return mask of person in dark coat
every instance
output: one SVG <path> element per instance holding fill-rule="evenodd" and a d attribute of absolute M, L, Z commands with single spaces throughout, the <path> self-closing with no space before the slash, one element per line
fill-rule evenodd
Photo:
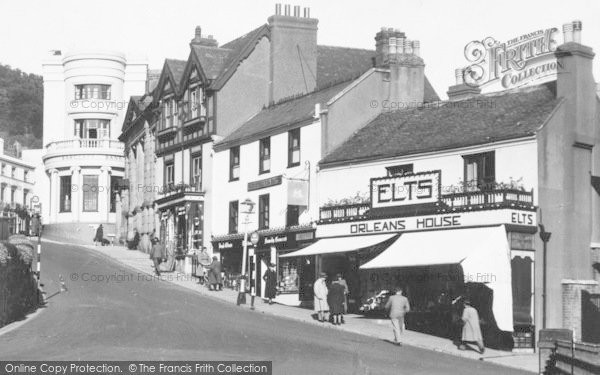
<path fill-rule="evenodd" d="M 276 298 L 277 278 L 277 273 L 275 270 L 275 264 L 271 263 L 268 269 L 264 274 L 263 279 L 266 283 L 265 288 L 265 298 L 267 298 L 269 304 L 273 304 L 272 299 Z"/>
<path fill-rule="evenodd" d="M 94 239 L 94 243 L 96 246 L 99 241 L 102 246 L 103 234 L 103 226 L 104 225 L 100 224 L 97 229 L 96 232 Z"/>
<path fill-rule="evenodd" d="M 333 325 L 341 325 L 341 316 L 344 311 L 345 291 L 345 287 L 341 284 L 339 280 L 334 280 L 329 288 L 328 297 L 327 295 L 330 311 L 331 316 L 332 314 Z"/>
<path fill-rule="evenodd" d="M 209 280 L 209 290 L 221 290 L 221 285 L 222 281 L 221 276 L 221 261 L 220 263 L 217 256 L 213 256 L 213 261 L 208 268 L 209 268 L 208 276 Z"/>
<path fill-rule="evenodd" d="M 159 267 L 161 262 L 164 255 L 164 249 L 158 238 L 154 237 L 152 240 L 151 258 L 153 261 L 156 275 L 160 276 L 160 271 Z"/>

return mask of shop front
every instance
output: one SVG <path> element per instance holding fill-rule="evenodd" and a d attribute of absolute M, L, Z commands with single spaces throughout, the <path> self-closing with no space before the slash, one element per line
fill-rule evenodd
<path fill-rule="evenodd" d="M 480 313 L 487 346 L 506 349 L 534 347 L 533 293 L 534 235 L 537 229 L 536 214 L 531 192 L 494 190 L 462 193 L 461 198 L 466 194 L 473 195 L 474 199 L 462 200 L 478 204 L 447 205 L 454 198 L 449 195 L 428 196 L 426 202 L 403 206 L 401 202 L 411 200 L 400 191 L 386 196 L 386 190 L 377 187 L 378 179 L 372 179 L 371 201 L 363 210 L 338 207 L 321 208 L 321 214 L 327 220 L 321 220 L 316 230 L 317 242 L 303 249 L 286 255 L 290 257 L 316 256 L 315 272 L 326 272 L 330 278 L 342 272 L 350 288 L 349 305 L 351 311 L 368 302 L 369 298 L 385 294 L 397 287 L 402 287 L 413 308 L 407 319 L 407 328 L 449 338 L 456 338 L 461 328 L 456 324 L 460 314 L 461 296 L 470 298 Z M 430 185 L 440 181 L 429 177 L 438 171 L 385 178 L 387 186 L 404 186 L 407 179 L 418 186 L 419 177 L 424 177 Z M 327 212 L 350 213 L 333 219 Z M 419 189 L 429 193 L 439 191 L 427 184 L 427 189 Z M 395 205 L 388 203 L 396 199 Z"/>

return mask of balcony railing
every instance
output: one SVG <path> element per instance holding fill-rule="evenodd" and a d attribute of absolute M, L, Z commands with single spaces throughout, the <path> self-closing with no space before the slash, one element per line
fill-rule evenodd
<path fill-rule="evenodd" d="M 52 142 L 47 145 L 47 150 L 50 151 L 62 149 L 87 148 L 96 148 L 113 149 L 124 150 L 124 144 L 119 141 L 115 140 L 105 139 L 89 139 L 83 138 L 81 139 L 75 139 L 60 141 Z"/>
<path fill-rule="evenodd" d="M 516 189 L 496 189 L 496 190 L 455 193 L 441 196 L 439 205 L 432 209 L 432 214 L 439 212 L 502 208 L 522 208 L 529 209 L 534 206 L 534 199 L 533 190 L 529 191 L 525 191 Z M 366 203 L 345 205 L 320 207 L 320 221 L 339 221 L 356 220 L 365 217 L 370 209 L 370 203 Z"/>

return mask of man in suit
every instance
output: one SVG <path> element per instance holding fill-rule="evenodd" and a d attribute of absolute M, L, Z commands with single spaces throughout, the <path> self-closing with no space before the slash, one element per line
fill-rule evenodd
<path fill-rule="evenodd" d="M 389 298 L 385 306 L 386 310 L 388 310 L 394 334 L 394 344 L 400 346 L 400 337 L 401 333 L 404 329 L 404 320 L 405 314 L 410 311 L 410 305 L 408 299 L 402 295 L 402 288 L 396 288 L 396 293 Z"/>

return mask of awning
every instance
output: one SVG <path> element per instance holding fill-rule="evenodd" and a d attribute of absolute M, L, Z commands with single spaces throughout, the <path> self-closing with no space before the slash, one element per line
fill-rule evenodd
<path fill-rule="evenodd" d="M 391 268 L 449 264 L 460 264 L 463 270 L 465 281 L 482 282 L 493 290 L 493 311 L 498 327 L 505 331 L 513 331 L 512 290 L 512 282 L 510 258 L 510 250 L 504 226 L 418 232 L 403 234 L 382 253 L 372 260 L 361 266 L 361 269 Z"/>
<path fill-rule="evenodd" d="M 308 256 L 322 254 L 327 254 L 348 252 L 370 247 L 378 244 L 390 239 L 397 234 L 376 234 L 378 235 L 356 236 L 352 236 L 321 239 L 314 243 L 300 250 L 280 256 L 280 258 L 287 257 Z"/>

